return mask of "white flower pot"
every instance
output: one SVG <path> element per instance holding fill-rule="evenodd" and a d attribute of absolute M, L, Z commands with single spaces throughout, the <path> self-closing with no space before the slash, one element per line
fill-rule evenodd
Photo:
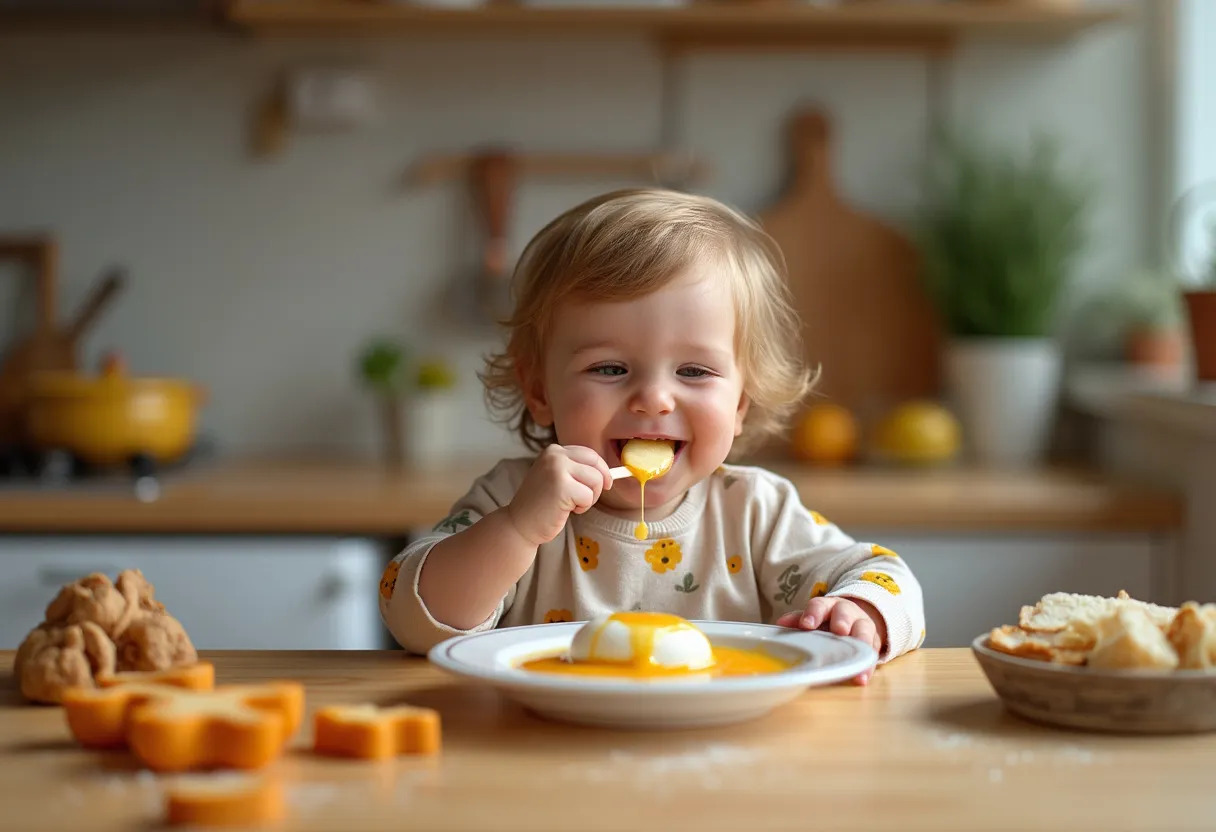
<path fill-rule="evenodd" d="M 435 470 L 442 467 L 451 461 L 456 446 L 457 418 L 457 402 L 454 396 L 444 393 L 430 393 L 422 395 L 414 395 L 405 400 L 404 407 L 405 463 L 414 468 Z"/>
<path fill-rule="evenodd" d="M 963 427 L 965 440 L 975 461 L 983 466 L 1017 468 L 1039 464 L 1046 454 L 1057 406 L 1061 364 L 1060 350 L 1054 339 L 1044 338 L 1007 339 L 993 338 L 954 339 L 947 346 L 945 353 L 946 382 L 951 403 Z"/>

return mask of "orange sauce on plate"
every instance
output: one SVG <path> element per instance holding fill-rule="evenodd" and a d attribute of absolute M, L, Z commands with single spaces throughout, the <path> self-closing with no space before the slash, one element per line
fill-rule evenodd
<path fill-rule="evenodd" d="M 574 662 L 565 653 L 527 660 L 518 665 L 523 669 L 534 672 L 581 676 L 630 678 L 639 679 L 674 678 L 690 676 L 707 676 L 711 678 L 746 676 L 779 672 L 789 669 L 790 663 L 760 651 L 720 646 L 713 646 L 715 664 L 703 670 L 692 670 L 685 668 L 670 668 L 649 663 L 633 662 Z"/>
<path fill-rule="evenodd" d="M 714 661 L 710 667 L 699 669 L 661 665 L 652 660 L 660 633 L 696 629 L 687 619 L 663 612 L 616 612 L 593 633 L 589 653 L 593 656 L 598 654 L 597 646 L 609 622 L 621 623 L 628 629 L 632 658 L 626 661 L 594 660 L 573 660 L 568 652 L 535 657 L 521 662 L 518 667 L 533 672 L 570 675 L 648 679 L 696 676 L 712 678 L 763 674 L 783 671 L 791 667 L 790 663 L 759 650 L 710 645 Z"/>

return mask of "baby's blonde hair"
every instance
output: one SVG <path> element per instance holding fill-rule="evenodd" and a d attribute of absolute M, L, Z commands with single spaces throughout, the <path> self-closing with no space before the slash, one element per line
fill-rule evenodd
<path fill-rule="evenodd" d="M 521 255 L 511 282 L 516 309 L 508 321 L 509 339 L 504 351 L 487 356 L 483 379 L 487 404 L 495 417 L 517 431 L 526 446 L 537 451 L 557 440 L 554 428 L 537 425 L 525 405 L 522 381 L 540 374 L 553 312 L 563 300 L 617 301 L 634 299 L 658 290 L 696 262 L 716 259 L 730 280 L 736 313 L 735 350 L 750 403 L 742 434 L 735 440 L 732 456 L 755 448 L 766 438 L 780 433 L 793 410 L 812 388 L 814 379 L 803 362 L 799 319 L 792 306 L 784 274 L 784 260 L 776 243 L 747 217 L 714 199 L 663 189 L 627 189 L 608 193 L 587 201 L 560 215 L 537 233 Z"/>

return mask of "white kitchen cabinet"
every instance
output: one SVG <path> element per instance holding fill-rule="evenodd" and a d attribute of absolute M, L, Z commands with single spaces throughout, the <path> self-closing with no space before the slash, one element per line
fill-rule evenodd
<path fill-rule="evenodd" d="M 0 649 L 15 649 L 30 629 L 43 620 L 46 606 L 64 584 L 91 572 L 102 572 L 114 579 L 122 568 L 139 568 L 155 587 L 156 596 L 183 625 L 198 649 L 363 649 L 387 647 L 377 605 L 379 577 L 390 555 L 376 539 L 303 536 L 66 536 L 0 535 Z"/>
<path fill-rule="evenodd" d="M 121 568 L 140 568 L 156 588 L 157 597 L 182 622 L 199 649 L 373 649 L 393 646 L 379 619 L 377 602 L 380 573 L 392 553 L 379 541 L 365 538 L 178 536 L 7 536 L 0 536 L 0 648 L 15 648 L 33 625 L 42 620 L 45 606 L 63 584 L 95 570 L 114 577 Z M 1172 536 L 1150 533 L 954 533 L 848 528 L 855 538 L 883 543 L 905 558 L 924 587 L 927 624 L 926 647 L 966 646 L 976 634 L 1015 620 L 1019 607 L 1055 590 L 1112 595 L 1121 589 L 1146 600 L 1170 600 L 1176 547 Z"/>
<path fill-rule="evenodd" d="M 1143 533 L 959 534 L 914 534 L 898 530 L 848 530 L 854 537 L 886 545 L 905 559 L 923 587 L 927 624 L 925 647 L 959 647 L 968 645 L 975 636 L 1001 624 L 1015 623 L 1021 605 L 1032 603 L 1045 594 L 1056 591 L 1112 595 L 1123 589 L 1133 596 L 1147 600 L 1169 599 L 1176 554 L 1172 536 Z"/>

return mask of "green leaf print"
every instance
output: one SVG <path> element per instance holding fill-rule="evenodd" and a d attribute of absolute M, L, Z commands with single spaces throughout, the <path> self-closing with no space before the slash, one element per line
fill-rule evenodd
<path fill-rule="evenodd" d="M 472 521 L 469 516 L 469 510 L 466 509 L 458 514 L 449 517 L 442 521 L 433 528 L 433 532 L 442 530 L 453 534 L 457 532 L 461 526 L 468 527 L 472 525 Z"/>
<path fill-rule="evenodd" d="M 676 585 L 675 588 L 677 592 L 691 593 L 697 591 L 699 588 L 699 584 L 694 583 L 695 579 L 693 573 L 690 572 L 685 574 L 682 583 Z"/>
<path fill-rule="evenodd" d="M 806 579 L 806 575 L 799 574 L 799 566 L 793 565 L 785 569 L 779 577 L 778 582 L 779 591 L 773 596 L 775 600 L 781 601 L 788 605 L 792 602 L 794 597 Z"/>
<path fill-rule="evenodd" d="M 732 486 L 738 479 L 737 477 L 731 474 L 726 474 L 724 477 L 724 488 L 728 488 Z"/>

